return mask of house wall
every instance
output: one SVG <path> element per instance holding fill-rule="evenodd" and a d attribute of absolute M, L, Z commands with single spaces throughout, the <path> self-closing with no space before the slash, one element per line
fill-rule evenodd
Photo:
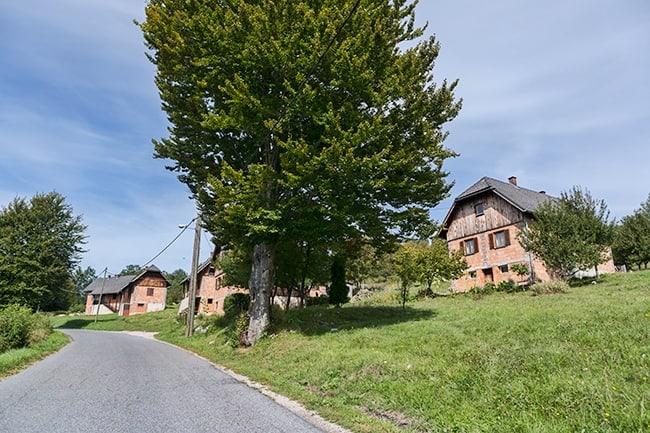
<path fill-rule="evenodd" d="M 197 291 L 198 304 L 196 310 L 197 313 L 210 314 L 214 313 L 219 314 L 224 314 L 224 302 L 226 297 L 231 294 L 238 293 L 248 293 L 248 290 L 233 286 L 228 286 L 224 285 L 225 274 L 222 272 L 215 273 L 214 269 L 208 269 L 200 275 L 199 284 Z"/>
<path fill-rule="evenodd" d="M 134 286 L 130 295 L 125 297 L 125 303 L 129 304 L 129 314 L 136 314 L 164 310 L 167 290 L 167 283 L 162 276 L 146 275 L 143 278 L 139 279 L 138 284 Z M 152 294 L 148 293 L 151 288 Z"/>
<path fill-rule="evenodd" d="M 461 292 L 467 291 L 476 286 L 482 286 L 489 282 L 497 284 L 503 281 L 512 280 L 518 283 L 526 282 L 527 276 L 520 277 L 510 269 L 512 265 L 518 263 L 527 265 L 529 269 L 533 269 L 535 278 L 545 281 L 550 279 L 543 263 L 533 258 L 518 242 L 517 237 L 523 228 L 529 222 L 523 213 L 496 195 L 481 197 L 458 206 L 450 222 L 447 233 L 448 246 L 451 251 L 460 250 L 464 251 L 463 244 L 472 239 L 476 240 L 477 250 L 474 254 L 464 255 L 469 267 L 462 277 L 452 282 L 452 290 Z M 494 234 L 502 231 L 507 232 L 509 244 L 500 248 L 495 246 Z M 475 209 L 476 204 L 483 204 L 483 215 L 477 215 Z"/>

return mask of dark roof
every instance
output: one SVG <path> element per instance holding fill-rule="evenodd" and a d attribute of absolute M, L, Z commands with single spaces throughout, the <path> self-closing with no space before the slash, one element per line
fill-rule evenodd
<path fill-rule="evenodd" d="M 488 191 L 492 191 L 503 198 L 521 211 L 528 213 L 532 213 L 537 207 L 541 203 L 553 198 L 545 193 L 524 188 L 509 182 L 505 182 L 487 177 L 483 177 L 477 182 L 462 193 L 453 202 L 457 203 L 484 193 Z"/>
<path fill-rule="evenodd" d="M 149 267 L 143 268 L 139 274 L 131 275 L 126 275 L 103 278 L 100 277 L 96 279 L 83 290 L 87 294 L 115 294 L 119 293 L 126 288 L 133 282 L 137 280 L 145 274 L 149 272 L 153 272 L 158 273 L 169 283 L 160 270 L 154 265 L 150 265 Z"/>
<path fill-rule="evenodd" d="M 508 202 L 513 206 L 522 212 L 532 214 L 538 205 L 548 200 L 553 200 L 556 198 L 546 194 L 546 193 L 525 188 L 509 182 L 500 181 L 489 177 L 483 177 L 478 181 L 456 197 L 442 224 L 439 236 L 445 233 L 448 223 L 458 204 L 490 192 L 499 196 Z"/>

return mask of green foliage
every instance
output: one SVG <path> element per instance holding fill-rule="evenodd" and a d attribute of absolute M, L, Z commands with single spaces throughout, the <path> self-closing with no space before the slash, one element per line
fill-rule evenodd
<path fill-rule="evenodd" d="M 71 276 L 77 295 L 77 301 L 76 305 L 72 305 L 70 309 L 74 308 L 78 311 L 83 311 L 85 308 L 86 295 L 83 290 L 97 278 L 96 270 L 91 267 L 87 267 L 84 271 L 80 266 L 76 266 Z"/>
<path fill-rule="evenodd" d="M 6 307 L 0 311 L 0 353 L 10 349 L 19 348 L 27 346 L 29 339 L 29 335 L 32 325 L 32 313 L 29 308 L 13 304 Z"/>
<path fill-rule="evenodd" d="M 343 258 L 336 255 L 331 266 L 331 282 L 329 290 L 329 300 L 330 304 L 339 307 L 348 301 L 348 288 L 346 282 L 345 262 Z"/>
<path fill-rule="evenodd" d="M 250 251 L 257 245 L 268 251 L 279 251 L 278 246 L 304 242 L 340 253 L 347 241 L 366 238 L 376 246 L 390 244 L 399 236 L 406 236 L 430 226 L 428 210 L 447 196 L 451 187 L 442 163 L 457 154 L 443 146 L 445 124 L 457 116 L 461 105 L 454 97 L 456 82 L 433 83 L 433 70 L 439 47 L 434 37 L 420 40 L 424 30 L 415 28 L 415 4 L 382 0 L 347 16 L 357 2 L 350 0 L 259 2 L 237 0 L 230 2 L 167 0 L 150 0 L 146 6 L 146 21 L 140 24 L 151 60 L 157 68 L 156 81 L 169 123 L 169 136 L 155 142 L 156 157 L 171 159 L 170 169 L 176 172 L 198 201 L 206 226 L 219 243 Z M 269 260 L 252 262 L 251 293 L 268 293 L 273 287 L 272 278 L 262 279 L 276 270 L 273 256 Z M 261 320 L 269 311 L 261 296 L 253 297 L 261 306 L 253 309 L 251 320 Z"/>
<path fill-rule="evenodd" d="M 609 218 L 609 212 L 604 201 L 592 198 L 589 192 L 575 186 L 570 192 L 561 194 L 559 200 L 551 199 L 539 205 L 534 212 L 534 221 L 519 235 L 522 246 L 542 260 L 552 275 L 561 279 L 568 279 L 578 271 L 593 268 L 607 260 L 613 234 L 613 223 Z"/>
<path fill-rule="evenodd" d="M 535 296 L 541 295 L 556 294 L 560 294 L 567 293 L 569 289 L 569 285 L 566 281 L 558 280 L 550 280 L 552 281 L 540 282 L 536 283 L 531 286 L 531 293 Z"/>
<path fill-rule="evenodd" d="M 51 332 L 46 340 L 39 342 L 32 346 L 18 349 L 12 349 L 6 352 L 0 353 L 0 379 L 16 372 L 36 361 L 44 358 L 48 355 L 57 351 L 69 343 L 69 338 L 61 332 Z"/>
<path fill-rule="evenodd" d="M 520 277 L 522 277 L 526 276 L 530 274 L 530 271 L 528 265 L 521 263 L 515 263 L 510 265 L 510 269 L 517 275 Z"/>
<path fill-rule="evenodd" d="M 71 305 L 79 301 L 71 276 L 83 250 L 81 246 L 85 241 L 84 232 L 86 228 L 81 222 L 81 217 L 73 215 L 72 209 L 63 196 L 55 192 L 45 194 L 37 194 L 29 200 L 17 197 L 6 207 L 0 209 L 0 307 L 15 303 L 46 311 L 65 310 Z"/>
<path fill-rule="evenodd" d="M 243 293 L 234 293 L 227 296 L 224 300 L 224 313 L 227 318 L 231 318 L 236 317 L 243 313 L 247 312 L 250 306 L 250 295 Z"/>
<path fill-rule="evenodd" d="M 411 285 L 417 282 L 425 285 L 425 293 L 429 296 L 433 294 L 431 288 L 433 283 L 451 280 L 460 277 L 466 268 L 467 264 L 461 252 L 457 251 L 450 254 L 446 242 L 440 239 L 435 239 L 431 241 L 410 241 L 400 245 L 393 257 L 396 274 L 400 280 L 399 298 L 403 306 L 409 297 L 409 289 Z"/>
<path fill-rule="evenodd" d="M 0 311 L 0 353 L 12 349 L 16 349 L 34 345 L 48 338 L 52 330 L 52 328 L 48 318 L 39 314 L 32 314 L 31 310 L 27 307 L 11 304 Z"/>
<path fill-rule="evenodd" d="M 308 307 L 313 306 L 325 306 L 330 304 L 330 301 L 329 296 L 321 296 L 317 297 L 311 297 L 307 298 L 306 306 Z"/>
<path fill-rule="evenodd" d="M 165 276 L 170 283 L 170 285 L 167 290 L 166 303 L 170 305 L 173 304 L 179 303 L 183 297 L 183 281 L 188 278 L 188 274 L 182 269 L 178 269 L 170 273 L 166 273 Z"/>
<path fill-rule="evenodd" d="M 117 274 L 121 276 L 128 275 L 138 275 L 142 271 L 142 267 L 140 265 L 134 264 L 130 264 L 126 266 Z"/>
<path fill-rule="evenodd" d="M 629 268 L 635 266 L 640 269 L 642 266 L 646 267 L 650 261 L 650 194 L 647 200 L 631 215 L 624 217 L 620 223 L 616 226 L 613 246 L 612 246 L 615 263 L 618 265 L 625 265 Z"/>

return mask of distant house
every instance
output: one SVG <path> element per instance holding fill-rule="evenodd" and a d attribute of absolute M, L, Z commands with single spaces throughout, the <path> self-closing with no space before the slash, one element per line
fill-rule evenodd
<path fill-rule="evenodd" d="M 539 204 L 554 199 L 543 191 L 535 191 L 518 186 L 517 178 L 513 176 L 506 182 L 484 177 L 456 197 L 442 224 L 438 236 L 446 240 L 450 251 L 462 250 L 469 267 L 464 276 L 452 282 L 452 291 L 467 291 L 476 286 L 481 286 L 489 282 L 497 284 L 502 281 L 511 280 L 522 283 L 528 277 L 518 277 L 511 269 L 512 264 L 525 264 L 529 269 L 534 280 L 548 281 L 550 277 L 543 262 L 537 259 L 519 244 L 517 236 L 533 219 L 533 213 Z M 598 267 L 600 273 L 614 272 L 615 268 L 610 256 L 608 261 Z"/>
<path fill-rule="evenodd" d="M 117 313 L 122 316 L 164 310 L 167 290 L 170 283 L 156 266 L 152 265 L 143 269 L 137 275 L 127 275 L 103 278 L 98 278 L 83 290 L 87 295 L 85 314 L 106 314 Z"/>
<path fill-rule="evenodd" d="M 224 314 L 224 301 L 227 296 L 234 293 L 248 293 L 248 289 L 232 286 L 227 286 L 224 284 L 225 274 L 223 270 L 215 268 L 213 264 L 214 256 L 212 256 L 207 260 L 200 264 L 197 270 L 198 276 L 198 280 L 197 291 L 195 299 L 195 312 L 207 314 L 215 313 Z M 183 281 L 185 297 L 181 302 L 179 313 L 188 307 L 188 298 L 190 282 L 190 276 Z"/>

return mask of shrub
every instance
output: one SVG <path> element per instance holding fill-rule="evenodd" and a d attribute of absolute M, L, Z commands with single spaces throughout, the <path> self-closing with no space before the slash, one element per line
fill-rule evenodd
<path fill-rule="evenodd" d="M 250 295 L 243 293 L 235 293 L 227 296 L 224 300 L 224 315 L 229 318 L 234 318 L 243 313 L 248 311 L 250 304 Z"/>
<path fill-rule="evenodd" d="M 32 314 L 30 309 L 26 307 L 13 304 L 8 306 L 0 311 L 0 352 L 4 352 L 11 349 L 20 348 L 27 346 L 29 342 L 29 336 L 32 326 Z"/>
<path fill-rule="evenodd" d="M 34 314 L 31 318 L 31 325 L 28 337 L 28 345 L 32 346 L 42 342 L 48 339 L 52 332 L 52 325 L 49 317 L 41 314 Z"/>
<path fill-rule="evenodd" d="M 550 294 L 554 294 L 567 293 L 569 289 L 569 285 L 565 281 L 557 280 L 551 280 L 551 281 L 535 283 L 531 288 L 532 294 L 533 296 Z"/>
<path fill-rule="evenodd" d="M 306 307 L 312 306 L 325 305 L 329 305 L 329 297 L 325 295 L 323 296 L 315 297 L 311 297 L 307 298 L 306 303 Z"/>
<path fill-rule="evenodd" d="M 496 290 L 500 292 L 513 293 L 519 290 L 519 286 L 512 280 L 504 280 L 499 283 Z"/>

